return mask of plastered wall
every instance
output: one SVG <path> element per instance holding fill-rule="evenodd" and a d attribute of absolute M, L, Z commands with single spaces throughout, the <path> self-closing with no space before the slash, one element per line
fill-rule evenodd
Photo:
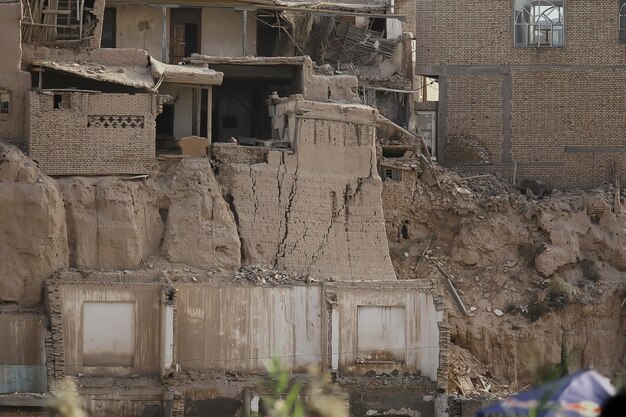
<path fill-rule="evenodd" d="M 158 375 L 160 371 L 160 325 L 161 315 L 160 306 L 162 286 L 157 284 L 148 284 L 127 286 L 102 283 L 68 284 L 59 286 L 65 368 L 67 375 L 75 375 L 80 374 L 98 376 L 129 376 L 134 374 L 149 375 Z M 89 322 L 90 314 L 85 321 L 84 303 L 109 303 L 114 306 L 119 303 L 134 304 L 132 345 L 133 349 L 132 365 L 126 365 L 126 358 L 123 365 L 117 365 L 117 351 L 105 352 L 99 365 L 88 366 L 85 361 L 83 345 L 86 326 L 103 327 L 102 319 L 106 321 L 106 316 Z"/>
<path fill-rule="evenodd" d="M 116 48 L 134 48 L 147 50 L 149 54 L 159 60 L 162 60 L 162 15 L 161 8 L 144 6 L 128 5 L 118 5 L 112 4 L 116 9 Z"/>
<path fill-rule="evenodd" d="M 53 93 L 30 92 L 29 156 L 38 162 L 43 171 L 49 175 L 94 175 L 117 174 L 142 174 L 150 170 L 154 161 L 155 135 L 155 119 L 159 109 L 156 97 L 149 94 L 106 94 L 72 93 L 68 95 L 69 109 L 54 109 L 55 101 Z"/>
<path fill-rule="evenodd" d="M 0 314 L 0 331 L 3 336 L 0 340 L 0 393 L 29 392 L 46 392 L 47 384 L 44 345 L 44 321 L 42 315 L 34 314 Z"/>
<path fill-rule="evenodd" d="M 338 337 L 339 369 L 344 374 L 362 374 L 370 369 L 382 366 L 376 363 L 359 365 L 355 364 L 359 351 L 356 331 L 352 332 L 343 329 L 359 326 L 371 326 L 372 324 L 363 323 L 358 324 L 358 306 L 384 306 L 403 307 L 405 312 L 405 352 L 397 351 L 391 353 L 395 356 L 404 358 L 404 363 L 400 365 L 408 370 L 418 369 L 433 381 L 437 380 L 440 361 L 440 331 L 438 326 L 443 320 L 443 311 L 437 311 L 432 295 L 426 292 L 416 292 L 409 287 L 404 290 L 393 285 L 386 284 L 369 288 L 366 284 L 361 287 L 346 284 L 332 289 L 336 295 L 339 326 L 339 334 L 333 337 Z"/>
<path fill-rule="evenodd" d="M 291 369 L 304 371 L 307 365 L 319 363 L 326 354 L 323 335 L 321 286 L 269 287 L 253 287 L 231 286 L 223 287 L 188 285 L 179 285 L 177 298 L 178 318 L 176 345 L 179 363 L 183 369 L 230 369 L 257 372 L 264 372 L 269 361 L 275 357 L 281 358 L 283 365 Z"/>
<path fill-rule="evenodd" d="M 201 43 L 201 53 L 206 55 L 223 56 L 243 56 L 243 45 L 242 14 L 232 9 L 223 8 L 202 8 Z M 256 28 L 257 22 L 255 12 L 248 12 L 247 47 L 246 55 L 256 55 Z"/>
<path fill-rule="evenodd" d="M 162 8 L 139 5 L 127 5 L 112 3 L 108 6 L 117 8 L 116 33 L 116 47 L 146 49 L 150 55 L 160 60 L 162 59 L 163 32 L 162 27 Z M 219 56 L 242 56 L 242 19 L 241 12 L 226 8 L 201 8 L 201 28 L 200 51 L 195 51 L 201 54 Z M 248 42 L 247 55 L 256 55 L 256 21 L 254 12 L 248 12 Z M 170 14 L 168 9 L 167 18 L 167 35 L 169 39 Z"/>

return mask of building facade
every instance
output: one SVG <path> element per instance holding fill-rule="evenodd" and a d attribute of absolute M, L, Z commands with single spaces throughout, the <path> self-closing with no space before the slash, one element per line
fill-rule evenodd
<path fill-rule="evenodd" d="M 472 171 L 501 172 L 511 179 L 537 179 L 558 187 L 591 187 L 614 181 L 615 174 L 626 171 L 626 121 L 621 115 L 626 107 L 625 85 L 626 77 L 625 1 L 602 0 L 591 3 L 578 0 L 476 0 L 460 2 L 449 0 L 417 0 L 417 74 L 437 78 L 439 86 L 439 100 L 437 106 L 437 156 L 440 163 Z"/>

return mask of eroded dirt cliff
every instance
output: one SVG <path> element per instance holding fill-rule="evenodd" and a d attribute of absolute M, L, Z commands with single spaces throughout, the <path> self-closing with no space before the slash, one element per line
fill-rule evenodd
<path fill-rule="evenodd" d="M 461 176 L 422 162 L 403 172 L 402 181 L 385 181 L 383 185 L 384 206 L 390 250 L 398 277 L 404 279 L 433 278 L 447 297 L 452 342 L 467 350 L 485 365 L 484 374 L 515 390 L 531 382 L 539 368 L 550 363 L 567 362 L 571 368 L 593 366 L 614 377 L 623 377 L 625 367 L 623 302 L 626 292 L 624 284 L 626 253 L 626 213 L 616 201 L 617 190 L 610 185 L 585 192 L 554 191 L 550 197 L 538 199 L 521 192 L 492 176 Z M 449 277 L 469 315 L 460 307 L 447 283 Z M 474 380 L 478 392 L 482 389 L 479 381 Z"/>

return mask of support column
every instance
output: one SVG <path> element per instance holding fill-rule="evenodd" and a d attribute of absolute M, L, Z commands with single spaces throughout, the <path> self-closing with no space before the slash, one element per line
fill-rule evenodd
<path fill-rule="evenodd" d="M 213 87 L 209 86 L 207 89 L 207 138 L 210 145 L 212 142 L 212 93 Z"/>
<path fill-rule="evenodd" d="M 196 136 L 200 135 L 201 108 L 200 104 L 201 96 L 201 89 L 194 87 L 192 90 L 192 135 Z"/>
<path fill-rule="evenodd" d="M 167 20 L 167 7 L 161 7 L 162 27 L 162 62 L 169 63 L 169 38 Z"/>
<path fill-rule="evenodd" d="M 248 41 L 247 37 L 248 33 L 248 19 L 247 10 L 245 9 L 243 10 L 242 11 L 242 47 L 243 51 L 242 52 L 242 56 L 247 56 L 247 47 Z"/>

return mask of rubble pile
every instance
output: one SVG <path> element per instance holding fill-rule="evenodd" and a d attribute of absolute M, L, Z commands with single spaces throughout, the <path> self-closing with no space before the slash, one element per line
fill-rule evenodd
<path fill-rule="evenodd" d="M 320 282 L 320 280 L 309 275 L 303 274 L 297 274 L 279 270 L 265 268 L 258 265 L 248 265 L 241 268 L 235 274 L 233 282 L 240 281 L 246 281 L 258 285 L 281 285 L 286 284 L 291 285 L 300 283 L 305 284 L 312 284 Z"/>
<path fill-rule="evenodd" d="M 450 344 L 450 358 L 448 388 L 448 393 L 455 393 L 462 396 L 469 397 L 477 396 L 499 398 L 505 397 L 515 391 L 510 389 L 508 385 L 503 385 L 492 379 L 488 367 L 476 359 L 469 351 L 454 344 Z"/>

